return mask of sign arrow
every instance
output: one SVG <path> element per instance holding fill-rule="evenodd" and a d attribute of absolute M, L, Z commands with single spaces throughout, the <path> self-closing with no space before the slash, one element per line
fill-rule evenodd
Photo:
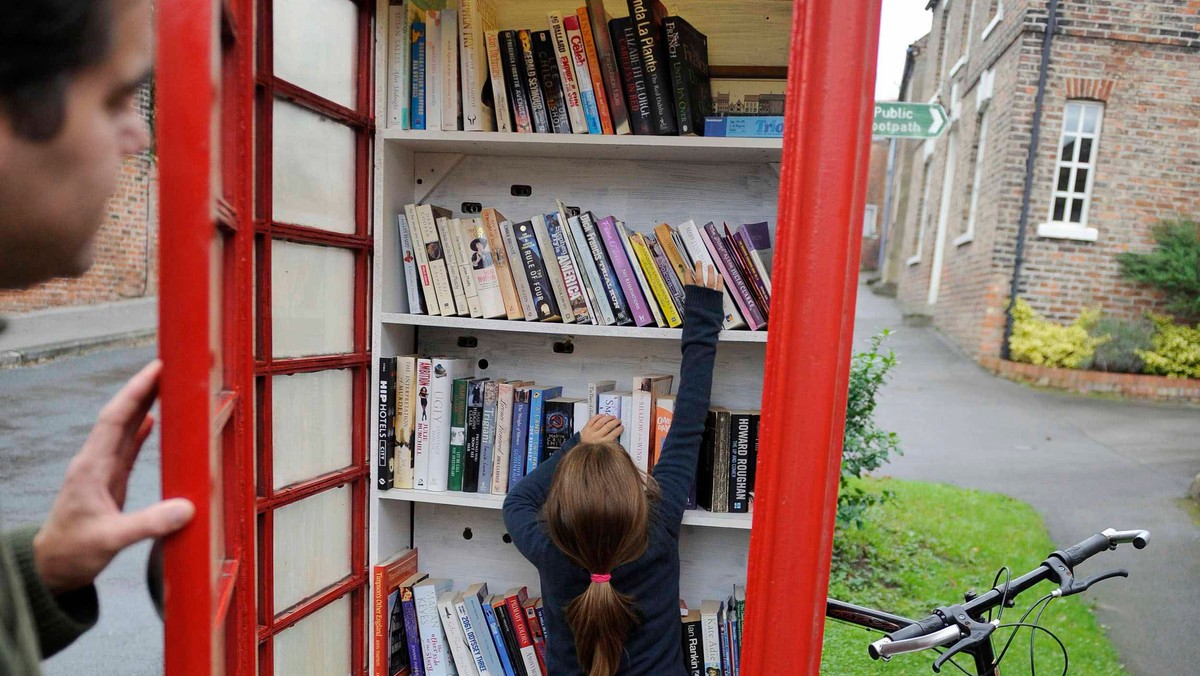
<path fill-rule="evenodd" d="M 874 109 L 873 136 L 881 138 L 907 138 L 924 139 L 935 138 L 945 132 L 949 119 L 942 107 L 937 104 L 901 102 L 877 102 Z"/>

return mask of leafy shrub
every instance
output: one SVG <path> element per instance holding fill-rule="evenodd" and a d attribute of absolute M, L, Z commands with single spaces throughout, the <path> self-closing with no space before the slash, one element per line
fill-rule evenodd
<path fill-rule="evenodd" d="M 892 333 L 886 329 L 871 339 L 870 349 L 853 356 L 850 374 L 837 513 L 837 524 L 842 527 L 852 524 L 862 527 L 865 513 L 870 506 L 890 498 L 890 493 L 869 492 L 849 481 L 877 469 L 887 462 L 892 453 L 902 454 L 897 434 L 879 429 L 874 417 L 878 390 L 887 381 L 889 372 L 897 363 L 894 352 L 890 349 L 885 353 L 880 352 L 881 343 Z"/>
<path fill-rule="evenodd" d="M 1014 324 L 1009 344 L 1011 360 L 1052 367 L 1078 368 L 1092 357 L 1097 346 L 1105 342 L 1105 338 L 1097 338 L 1089 335 L 1089 329 L 1095 325 L 1100 315 L 1099 309 L 1084 311 L 1072 325 L 1064 326 L 1045 320 L 1024 300 L 1018 299 L 1014 307 Z"/>
<path fill-rule="evenodd" d="M 1117 255 L 1124 277 L 1130 280 L 1155 287 L 1166 294 L 1168 310 L 1183 318 L 1200 320 L 1200 223 L 1191 220 L 1165 221 L 1154 228 L 1153 233 L 1158 246 L 1150 253 L 1127 252 Z"/>
<path fill-rule="evenodd" d="M 1152 348 L 1152 338 L 1155 332 L 1155 325 L 1147 319 L 1129 321 L 1111 317 L 1103 317 L 1096 322 L 1089 332 L 1096 339 L 1107 339 L 1097 346 L 1090 363 L 1085 368 L 1100 371 L 1122 373 L 1143 373 L 1144 363 L 1139 353 Z"/>
<path fill-rule="evenodd" d="M 1145 373 L 1174 377 L 1200 379 L 1200 324 L 1194 328 L 1174 323 L 1172 317 L 1152 314 L 1151 318 L 1158 329 L 1152 339 L 1152 349 L 1139 351 L 1139 355 L 1145 363 Z"/>

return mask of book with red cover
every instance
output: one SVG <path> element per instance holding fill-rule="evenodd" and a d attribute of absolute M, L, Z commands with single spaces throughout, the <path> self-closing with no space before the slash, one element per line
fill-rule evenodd
<path fill-rule="evenodd" d="M 510 589 L 503 594 L 509 619 L 512 625 L 521 661 L 526 673 L 530 676 L 542 676 L 543 668 L 540 662 L 523 604 L 528 601 L 527 588 L 521 587 Z"/>
<path fill-rule="evenodd" d="M 418 566 L 416 549 L 405 549 L 372 568 L 373 583 L 372 587 L 373 617 L 372 647 L 374 654 L 375 676 L 406 676 L 411 673 L 404 622 L 400 600 L 400 587 L 403 582 L 415 574 Z M 394 651 L 402 663 L 391 669 Z"/>
<path fill-rule="evenodd" d="M 538 661 L 543 673 L 548 673 L 546 669 L 545 636 L 541 619 L 537 611 L 541 602 L 541 598 L 530 598 L 521 604 L 526 617 L 527 623 Z"/>

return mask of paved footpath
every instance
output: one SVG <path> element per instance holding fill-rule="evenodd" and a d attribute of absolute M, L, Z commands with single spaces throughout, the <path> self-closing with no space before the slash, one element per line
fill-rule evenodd
<path fill-rule="evenodd" d="M 1150 546 L 1142 552 L 1123 547 L 1084 569 L 1090 574 L 1121 567 L 1129 569 L 1131 578 L 1103 582 L 1086 594 L 1097 602 L 1097 614 L 1131 674 L 1150 676 L 1193 674 L 1200 659 L 1200 523 L 1200 509 L 1189 512 L 1181 498 L 1200 468 L 1200 408 L 1082 397 L 1035 389 L 993 377 L 953 348 L 934 329 L 902 327 L 896 302 L 875 296 L 863 287 L 858 300 L 856 349 L 877 329 L 888 326 L 898 333 L 889 341 L 900 359 L 893 381 L 882 390 L 877 420 L 887 429 L 898 432 L 905 454 L 882 471 L 898 477 L 944 482 L 1003 493 L 1030 503 L 1044 516 L 1052 538 L 1061 546 L 1071 545 L 1104 528 L 1145 528 L 1153 532 Z"/>

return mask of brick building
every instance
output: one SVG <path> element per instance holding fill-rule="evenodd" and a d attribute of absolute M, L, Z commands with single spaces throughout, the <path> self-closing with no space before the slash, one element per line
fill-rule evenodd
<path fill-rule="evenodd" d="M 157 295 L 158 231 L 156 198 L 157 180 L 152 151 L 148 151 L 136 157 L 127 158 L 122 167 L 116 191 L 110 201 L 105 221 L 95 241 L 95 263 L 89 272 L 78 278 L 54 280 L 23 291 L 0 291 L 0 314 L 25 312 L 43 309 L 92 305 Z M 139 94 L 137 105 L 144 117 L 149 120 L 152 101 L 148 88 Z"/>
<path fill-rule="evenodd" d="M 1160 220 L 1200 215 L 1200 0 L 1061 0 L 1047 64 L 1039 142 L 1034 163 L 1019 294 L 1050 319 L 1070 322 L 1085 308 L 1101 306 L 1107 314 L 1130 319 L 1162 305 L 1155 291 L 1123 282 L 1114 254 L 1152 248 L 1151 227 Z M 981 357 L 1000 354 L 1007 301 L 1013 273 L 1050 0 L 931 0 L 926 8 L 934 13 L 931 33 L 910 46 L 901 99 L 942 104 L 953 120 L 947 132 L 932 142 L 898 141 L 883 274 L 908 312 L 927 316 L 968 353 Z"/>

